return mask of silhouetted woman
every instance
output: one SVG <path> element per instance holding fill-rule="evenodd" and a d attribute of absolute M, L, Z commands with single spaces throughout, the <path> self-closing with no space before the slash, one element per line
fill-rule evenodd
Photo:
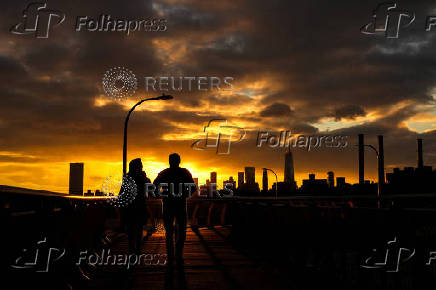
<path fill-rule="evenodd" d="M 129 171 L 127 174 L 128 178 L 132 178 L 136 184 L 137 190 L 137 194 L 135 199 L 126 207 L 125 212 L 126 223 L 129 242 L 129 253 L 141 254 L 143 225 L 147 222 L 147 214 L 145 194 L 145 183 L 149 183 L 151 182 L 149 178 L 147 178 L 146 173 L 142 170 L 143 168 L 142 162 L 140 158 L 132 160 L 129 164 Z"/>

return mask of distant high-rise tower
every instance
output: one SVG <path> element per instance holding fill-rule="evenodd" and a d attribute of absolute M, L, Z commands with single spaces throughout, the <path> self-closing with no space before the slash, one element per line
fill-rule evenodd
<path fill-rule="evenodd" d="M 255 167 L 245 167 L 245 183 L 250 184 L 255 184 Z"/>
<path fill-rule="evenodd" d="M 333 188 L 334 186 L 334 172 L 330 171 L 326 174 L 328 174 L 328 184 L 330 188 Z"/>
<path fill-rule="evenodd" d="M 211 172 L 210 175 L 210 182 L 214 184 L 217 184 L 217 172 Z"/>
<path fill-rule="evenodd" d="M 267 192 L 268 190 L 268 179 L 267 170 L 265 169 L 263 169 L 263 180 L 262 180 L 263 182 L 262 187 L 264 192 Z"/>
<path fill-rule="evenodd" d="M 285 163 L 284 182 L 286 183 L 293 184 L 295 180 L 294 179 L 294 173 L 293 156 L 289 145 L 289 150 L 285 155 Z"/>
<path fill-rule="evenodd" d="M 193 178 L 195 185 L 196 183 L 196 188 L 199 188 L 198 179 L 199 178 Z"/>
<path fill-rule="evenodd" d="M 83 185 L 84 167 L 84 163 L 70 163 L 69 187 L 69 193 L 72 194 L 83 195 Z"/>
<path fill-rule="evenodd" d="M 238 188 L 242 187 L 244 183 L 244 172 L 238 172 Z"/>

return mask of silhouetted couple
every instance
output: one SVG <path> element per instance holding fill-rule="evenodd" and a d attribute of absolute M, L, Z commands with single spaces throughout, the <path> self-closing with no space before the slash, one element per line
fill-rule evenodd
<path fill-rule="evenodd" d="M 163 201 L 163 218 L 166 235 L 167 261 L 170 266 L 175 260 L 178 265 L 183 265 L 183 249 L 186 236 L 187 214 L 186 199 L 195 194 L 196 190 L 191 193 L 191 185 L 195 184 L 191 174 L 187 169 L 180 167 L 180 157 L 176 152 L 168 156 L 170 167 L 160 172 L 153 183 L 155 187 L 155 192 L 157 196 L 161 196 Z M 142 217 L 145 217 L 145 183 L 149 183 L 150 181 L 142 170 L 142 164 L 140 159 L 135 159 L 130 162 L 128 176 L 133 178 L 137 185 L 138 193 L 137 197 L 130 207 L 134 213 L 130 214 L 127 222 L 132 231 L 129 231 L 129 249 L 137 253 L 140 252 L 142 243 L 142 227 L 145 221 Z M 175 248 L 174 245 L 174 233 L 175 235 Z M 136 205 L 136 203 L 140 203 L 144 205 Z M 132 162 L 136 162 L 132 167 Z"/>

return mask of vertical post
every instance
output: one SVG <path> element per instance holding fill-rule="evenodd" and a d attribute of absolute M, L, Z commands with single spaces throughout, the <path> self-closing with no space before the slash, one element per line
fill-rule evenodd
<path fill-rule="evenodd" d="M 123 149 L 123 177 L 126 176 L 127 158 L 127 133 L 128 123 L 130 116 L 131 113 L 137 105 L 135 105 L 128 113 L 125 120 L 124 129 Z"/>
<path fill-rule="evenodd" d="M 423 164 L 423 158 L 422 143 L 422 139 L 417 139 L 417 148 L 418 152 L 417 159 L 417 165 L 419 169 L 422 169 L 424 165 Z"/>
<path fill-rule="evenodd" d="M 383 196 L 382 195 L 383 190 L 385 181 L 384 174 L 384 156 L 383 141 L 383 137 L 384 136 L 380 135 L 378 137 L 379 148 L 378 153 L 378 173 L 379 193 L 379 197 Z"/>
<path fill-rule="evenodd" d="M 358 137 L 358 148 L 359 172 L 359 184 L 362 185 L 364 184 L 364 136 L 363 134 L 359 134 Z"/>
<path fill-rule="evenodd" d="M 278 192 L 278 179 L 276 174 L 274 173 L 276 172 L 273 172 L 275 176 L 276 180 L 276 184 L 275 197 L 277 200 Z"/>

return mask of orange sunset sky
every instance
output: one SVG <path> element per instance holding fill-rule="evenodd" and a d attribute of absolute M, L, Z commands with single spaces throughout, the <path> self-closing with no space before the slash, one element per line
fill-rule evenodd
<path fill-rule="evenodd" d="M 182 156 L 182 164 L 203 184 L 212 171 L 218 171 L 218 184 L 250 165 L 256 167 L 256 180 L 261 187 L 262 166 L 276 171 L 281 182 L 283 178 L 285 148 L 256 147 L 257 132 L 289 130 L 293 133 L 308 136 L 336 135 L 349 136 L 347 148 L 293 149 L 295 174 L 298 186 L 309 173 L 315 173 L 318 178 L 326 178 L 328 171 L 334 171 L 336 176 L 345 176 L 350 184 L 357 182 L 357 134 L 364 133 L 366 143 L 376 146 L 376 135 L 385 135 L 385 166 L 388 173 L 395 167 L 416 166 L 416 138 L 424 138 L 424 163 L 434 166 L 436 162 L 435 55 L 436 35 L 419 30 L 419 25 L 405 32 L 397 39 L 364 35 L 359 32 L 360 27 L 371 20 L 371 13 L 378 1 L 345 1 L 337 5 L 327 1 L 317 4 L 287 1 L 224 0 L 217 2 L 185 0 L 174 3 L 169 0 L 157 1 L 98 1 L 77 6 L 73 3 L 50 2 L 48 6 L 66 13 L 65 23 L 51 28 L 48 39 L 38 39 L 31 35 L 16 35 L 9 33 L 9 28 L 22 20 L 22 11 L 27 3 L 9 0 L 2 12 L 0 45 L 0 184 L 68 193 L 69 162 L 85 162 L 84 189 L 100 189 L 106 177 L 122 172 L 122 138 L 124 118 L 133 104 L 144 97 L 153 97 L 164 93 L 174 95 L 174 100 L 146 102 L 136 109 L 129 122 L 128 160 L 141 156 L 147 176 L 154 179 L 159 171 L 167 167 L 168 155 L 176 151 Z M 167 20 L 167 30 L 159 32 L 103 32 L 75 31 L 76 17 L 82 15 L 97 18 L 102 12 L 116 19 L 135 19 L 158 18 Z M 244 128 L 247 134 L 244 140 L 231 146 L 230 155 L 217 155 L 213 149 L 201 151 L 191 149 L 192 142 L 206 137 L 203 128 L 211 119 L 226 119 L 232 125 Z M 232 90 L 218 90 L 146 91 L 144 81 L 147 76 L 233 77 Z M 139 84 L 136 92 L 126 100 L 113 100 L 105 95 L 102 86 L 102 77 L 107 70 L 119 66 L 126 67 L 136 75 Z M 376 180 L 376 155 L 366 150 L 366 179 Z M 428 15 L 436 4 L 422 2 L 412 7 L 402 7 Z M 269 174 L 270 187 L 275 179 Z M 345 15 L 339 12 L 351 11 Z"/>

